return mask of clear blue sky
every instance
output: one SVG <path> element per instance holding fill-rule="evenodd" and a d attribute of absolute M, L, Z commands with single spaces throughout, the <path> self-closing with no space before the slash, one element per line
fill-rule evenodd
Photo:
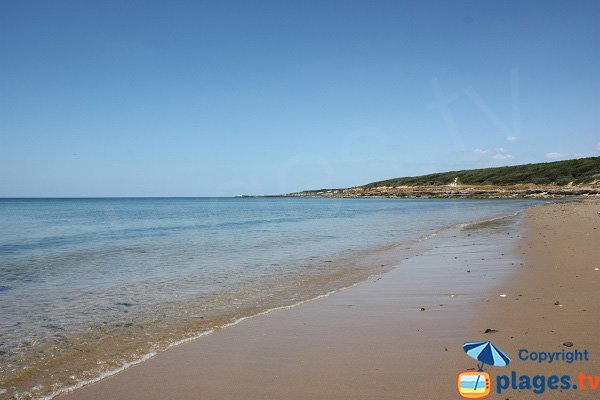
<path fill-rule="evenodd" d="M 353 186 L 375 180 L 455 169 L 535 162 L 600 154 L 600 1 L 592 1 L 222 1 L 0 1 L 0 196 L 206 196 L 287 192 L 312 188 Z"/>

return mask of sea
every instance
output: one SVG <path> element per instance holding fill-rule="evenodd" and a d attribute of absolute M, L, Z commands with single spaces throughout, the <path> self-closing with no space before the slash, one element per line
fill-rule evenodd
<path fill-rule="evenodd" d="M 516 215 L 539 200 L 281 198 L 260 198 L 142 198 L 0 199 L 0 398 L 46 399 L 111 375 L 169 348 L 229 326 L 252 316 L 295 305 L 354 285 L 372 276 L 394 268 L 412 245 L 426 242 L 442 230 L 470 223 Z M 372 255 L 398 248 L 392 259 L 374 261 Z"/>

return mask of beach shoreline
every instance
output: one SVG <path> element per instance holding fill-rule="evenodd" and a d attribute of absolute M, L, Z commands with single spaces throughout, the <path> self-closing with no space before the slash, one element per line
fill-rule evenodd
<path fill-rule="evenodd" d="M 87 399 L 98 398 L 195 398 L 201 391 L 203 398 L 324 398 L 340 398 L 374 396 L 381 398 L 398 398 L 399 390 L 406 395 L 416 395 L 433 386 L 428 374 L 442 375 L 450 367 L 458 345 L 463 343 L 467 324 L 473 317 L 470 304 L 483 297 L 487 290 L 494 290 L 509 276 L 516 261 L 509 253 L 518 237 L 520 214 L 466 224 L 439 233 L 421 253 L 405 257 L 400 266 L 347 290 L 287 310 L 254 317 L 239 324 L 169 350 L 142 364 L 96 384 L 90 385 L 61 398 Z M 448 393 L 454 393 L 454 374 L 446 374 L 445 378 L 436 380 L 434 387 L 451 389 Z M 423 364 L 422 357 L 434 359 L 441 353 L 447 357 L 433 366 Z M 487 268 L 477 270 L 475 263 L 482 256 L 490 262 Z M 416 384 L 398 386 L 399 375 Z M 361 344 L 370 343 L 375 339 L 377 343 L 360 349 Z M 159 375 L 164 384 L 153 385 Z M 398 375 L 399 371 L 408 370 L 414 365 L 413 371 Z M 416 350 L 426 342 L 426 351 Z M 486 283 L 475 285 L 487 276 Z M 411 351 L 402 351 L 402 345 Z"/>
<path fill-rule="evenodd" d="M 473 234 L 464 228 L 462 237 L 437 242 L 433 249 L 404 261 L 393 270 L 352 288 L 288 310 L 262 315 L 198 340 L 173 348 L 142 364 L 100 382 L 57 397 L 62 399 L 141 398 L 196 398 L 200 394 L 206 399 L 315 398 L 457 398 L 455 383 L 457 373 L 476 365 L 461 350 L 464 341 L 491 340 L 514 359 L 505 370 L 489 369 L 490 374 L 517 371 L 521 374 L 577 374 L 572 365 L 527 363 L 517 359 L 517 352 L 524 347 L 535 351 L 560 351 L 564 343 L 570 342 L 594 355 L 600 348 L 594 333 L 598 312 L 592 291 L 600 275 L 593 264 L 600 256 L 592 245 L 599 242 L 600 218 L 597 214 L 598 201 L 541 204 L 527 210 L 516 231 L 500 226 L 492 239 L 494 250 L 475 247 L 466 252 L 464 244 L 481 245 Z M 562 258 L 572 259 L 574 268 L 567 286 L 560 282 L 569 272 L 560 264 L 548 269 L 548 261 Z M 489 281 L 485 290 L 471 291 L 472 283 L 478 280 Z M 597 357 L 584 365 L 589 372 L 600 371 Z M 514 391 L 501 396 L 492 392 L 491 398 L 517 398 L 524 395 Z M 576 398 L 594 398 L 594 392 L 576 392 Z M 424 293 L 413 286 L 420 280 L 429 286 Z M 575 301 L 581 313 L 562 312 L 573 307 Z M 548 392 L 535 398 L 556 398 L 556 393 Z M 436 271 L 423 269 L 437 262 Z M 439 281 L 431 282 L 432 271 Z M 459 270 L 463 275 L 452 280 Z M 498 242 L 505 235 L 507 243 Z M 512 254 L 498 252 L 512 249 Z M 487 328 L 498 332 L 484 333 Z"/>
<path fill-rule="evenodd" d="M 89 251 L 47 248 L 43 257 L 35 256 L 33 267 L 26 257 L 5 258 L 9 267 L 7 279 L 22 279 L 28 284 L 10 285 L 2 294 L 3 326 L 10 335 L 3 337 L 0 370 L 0 398 L 40 399 L 47 398 L 98 382 L 163 353 L 167 349 L 240 322 L 245 326 L 247 318 L 291 307 L 350 286 L 393 268 L 400 261 L 432 247 L 438 235 L 473 221 L 486 221 L 504 215 L 515 215 L 535 201 L 384 200 L 323 199 L 306 202 L 293 199 L 272 200 L 250 200 L 246 203 L 224 198 L 221 208 L 236 208 L 250 216 L 249 210 L 270 210 L 258 224 L 237 231 L 244 241 L 223 231 L 235 257 L 220 253 L 218 257 L 197 259 L 206 247 L 193 245 L 212 238 L 210 230 L 187 232 L 197 217 L 195 211 L 214 207 L 215 200 L 140 201 L 70 202 L 66 207 L 76 213 L 85 210 L 96 210 L 84 215 L 99 215 L 120 204 L 124 210 L 122 217 L 128 227 L 140 220 L 136 209 L 157 209 L 180 227 L 187 228 L 185 236 L 177 234 L 177 244 L 161 227 L 141 230 L 134 238 L 124 238 L 112 229 L 105 230 L 104 219 L 89 220 L 96 235 L 116 236 L 109 246 L 95 239 L 74 241 L 89 246 Z M 265 224 L 274 214 L 295 210 L 300 222 Z M 80 264 L 82 255 L 104 263 L 102 270 L 89 270 L 87 263 Z M 241 274 L 262 275 L 241 285 L 234 279 Z M 57 207 L 56 201 L 37 201 L 36 210 Z M 217 288 L 212 297 L 203 295 L 203 290 Z M 145 237 L 156 233 L 162 234 L 150 243 Z M 66 240 L 73 235 L 72 229 L 63 229 Z M 18 201 L 11 205 L 17 212 L 24 207 Z M 32 290 L 40 294 L 34 298 L 27 296 Z M 150 274 L 160 265 L 161 274 Z M 282 249 L 268 246 L 281 243 Z M 156 299 L 161 301 L 158 306 L 151 306 Z M 58 276 L 53 270 L 67 271 Z M 26 310 L 28 317 L 24 318 L 20 310 Z M 127 210 L 137 215 L 133 220 Z M 158 290 L 139 291 L 145 287 Z M 115 256 L 114 248 L 122 250 Z M 262 254 L 252 252 L 261 248 Z"/>

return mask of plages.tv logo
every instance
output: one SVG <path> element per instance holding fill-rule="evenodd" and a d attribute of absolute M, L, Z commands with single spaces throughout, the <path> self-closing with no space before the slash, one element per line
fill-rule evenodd
<path fill-rule="evenodd" d="M 477 371 L 464 371 L 459 373 L 457 377 L 457 388 L 460 395 L 464 398 L 474 399 L 483 398 L 489 395 L 491 391 L 491 378 L 489 373 L 483 371 L 484 365 L 503 367 L 509 364 L 511 360 L 507 355 L 489 341 L 484 342 L 466 342 L 463 346 L 464 351 L 471 357 L 478 361 L 477 367 Z"/>

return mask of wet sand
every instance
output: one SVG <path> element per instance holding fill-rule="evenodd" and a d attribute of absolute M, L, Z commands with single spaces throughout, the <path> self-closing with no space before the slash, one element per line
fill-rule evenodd
<path fill-rule="evenodd" d="M 526 363 L 516 360 L 516 350 L 523 347 L 547 351 L 561 349 L 563 341 L 575 342 L 574 348 L 589 349 L 593 360 L 585 365 L 585 372 L 600 374 L 600 349 L 596 332 L 598 327 L 600 271 L 593 270 L 600 262 L 600 203 L 571 203 L 541 206 L 528 211 L 524 220 L 525 238 L 510 224 L 501 223 L 446 231 L 430 242 L 430 248 L 419 255 L 402 261 L 398 267 L 355 287 L 297 307 L 262 315 L 160 354 L 151 360 L 102 381 L 61 397 L 65 399 L 316 399 L 443 399 L 458 398 L 455 385 L 456 373 L 476 364 L 461 351 L 463 342 L 473 340 L 491 340 L 513 357 L 513 363 L 503 370 L 493 369 L 490 373 L 510 372 L 512 367 L 527 373 Z M 529 398 L 513 391 L 493 398 Z M 529 366 L 532 373 L 542 372 L 537 364 Z M 485 328 L 498 329 L 497 333 L 483 334 Z M 557 299 L 563 306 L 555 306 Z"/>

